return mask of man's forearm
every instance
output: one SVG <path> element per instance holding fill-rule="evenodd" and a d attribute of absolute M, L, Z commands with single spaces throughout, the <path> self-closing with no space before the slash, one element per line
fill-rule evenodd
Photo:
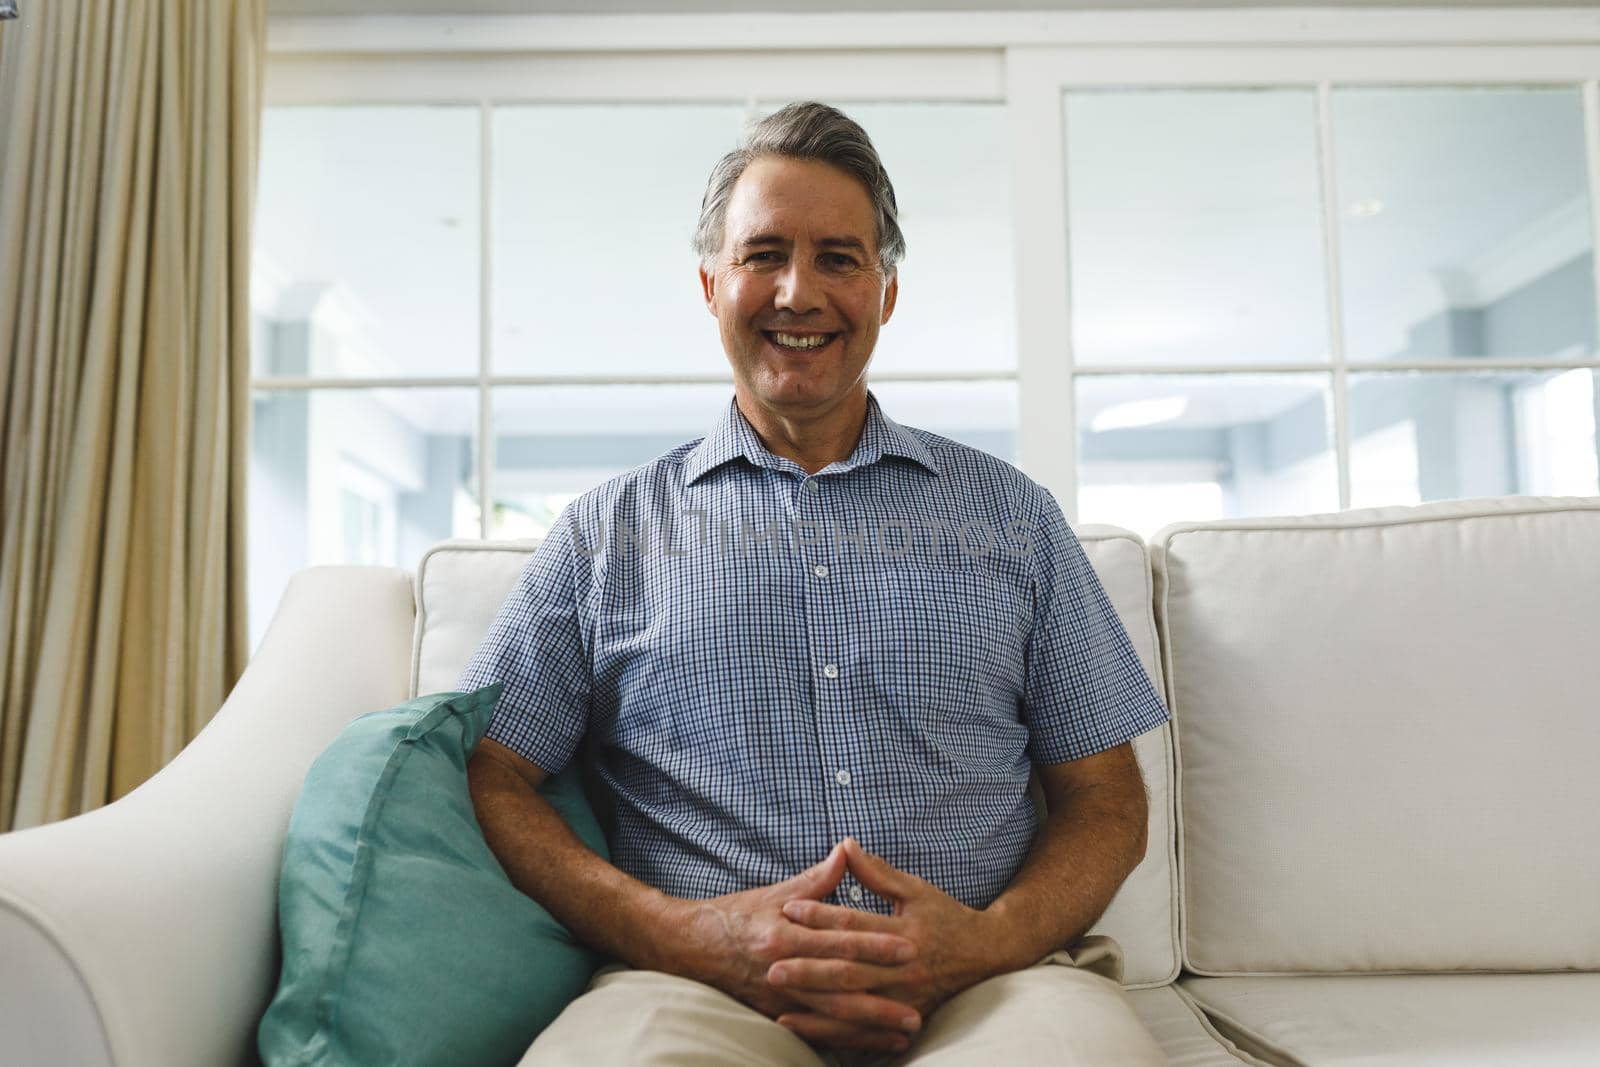
<path fill-rule="evenodd" d="M 476 760 L 470 766 L 469 785 L 476 814 L 488 844 L 515 887 L 538 902 L 579 941 L 636 967 L 659 969 L 660 936 L 668 926 L 657 918 L 668 908 L 672 898 L 621 871 L 585 845 L 550 804 L 509 768 L 489 760 Z"/>
<path fill-rule="evenodd" d="M 1125 791 L 1088 788 L 1051 804 L 1050 814 L 1037 833 L 1026 860 L 1006 890 L 986 910 L 1001 921 L 1005 936 L 1008 969 L 1021 969 L 1076 941 L 1099 919 L 1125 879 L 1139 863 L 1145 847 L 1147 808 L 1142 795 L 1135 797 Z"/>

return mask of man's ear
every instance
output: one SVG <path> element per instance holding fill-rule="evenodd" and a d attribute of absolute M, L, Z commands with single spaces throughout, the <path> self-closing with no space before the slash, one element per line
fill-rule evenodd
<path fill-rule="evenodd" d="M 698 270 L 699 277 L 706 306 L 712 315 L 716 318 L 717 312 L 715 304 L 715 288 L 716 282 L 714 274 L 708 272 L 703 262 Z"/>
<path fill-rule="evenodd" d="M 896 270 L 890 277 L 884 293 L 883 308 L 879 325 L 888 323 L 896 305 L 898 290 L 898 271 Z"/>

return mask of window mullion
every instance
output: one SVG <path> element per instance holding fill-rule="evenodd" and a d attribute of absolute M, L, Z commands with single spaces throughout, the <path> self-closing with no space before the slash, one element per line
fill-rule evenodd
<path fill-rule="evenodd" d="M 1600 81 L 1590 80 L 1583 83 L 1582 93 L 1591 229 L 1590 259 L 1591 265 L 1591 284 L 1594 289 L 1597 338 L 1595 349 L 1588 354 L 1588 360 L 1600 360 Z M 1600 424 L 1600 392 L 1595 397 L 1596 420 Z M 1597 426 L 1597 442 L 1600 442 L 1600 426 Z"/>
<path fill-rule="evenodd" d="M 491 302 L 492 270 L 490 241 L 491 225 L 492 146 L 491 142 L 492 114 L 490 102 L 485 99 L 479 101 L 480 125 L 479 327 L 478 410 L 479 435 L 478 444 L 480 539 L 487 539 L 490 535 L 492 491 L 490 483 L 493 458 L 492 410 L 489 382 L 491 369 L 492 317 Z"/>
<path fill-rule="evenodd" d="M 1330 356 L 1332 361 L 1332 396 L 1340 510 L 1349 509 L 1352 500 L 1348 381 L 1342 311 L 1341 266 L 1339 250 L 1339 215 L 1336 200 L 1336 175 L 1332 121 L 1331 83 L 1322 80 L 1317 87 L 1318 150 L 1321 169 L 1320 194 L 1324 235 L 1325 277 L 1326 281 Z"/>
<path fill-rule="evenodd" d="M 1018 464 L 1055 495 L 1068 521 L 1077 521 L 1077 438 L 1071 338 L 1062 92 L 1048 59 L 1021 47 L 1006 50 L 1006 104 L 1011 161 L 1015 271 L 1018 405 Z"/>

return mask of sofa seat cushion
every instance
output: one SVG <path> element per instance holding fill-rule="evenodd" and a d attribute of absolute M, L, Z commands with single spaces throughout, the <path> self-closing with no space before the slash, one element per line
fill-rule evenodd
<path fill-rule="evenodd" d="M 1180 979 L 1180 988 L 1194 998 L 1223 1035 L 1264 1063 L 1300 1067 L 1565 1067 L 1600 1062 L 1600 973 L 1546 974 L 1350 975 Z"/>
<path fill-rule="evenodd" d="M 1261 1065 L 1260 1061 L 1238 1049 L 1230 1040 L 1219 1033 L 1200 1008 L 1175 985 L 1170 985 L 1128 991 L 1128 997 L 1139 1020 L 1156 1040 L 1173 1067 L 1238 1067 L 1242 1064 Z"/>

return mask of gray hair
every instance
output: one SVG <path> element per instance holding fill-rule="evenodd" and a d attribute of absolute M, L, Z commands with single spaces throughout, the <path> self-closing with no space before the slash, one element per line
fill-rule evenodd
<path fill-rule="evenodd" d="M 825 162 L 855 177 L 869 194 L 875 214 L 875 233 L 879 259 L 886 274 L 892 274 L 905 253 L 905 241 L 898 222 L 898 210 L 892 185 L 874 146 L 862 127 L 839 110 L 817 102 L 791 103 L 750 127 L 738 148 L 725 155 L 714 167 L 708 180 L 693 244 L 703 263 L 708 265 L 722 248 L 728 203 L 737 180 L 752 161 L 764 155 Z"/>

